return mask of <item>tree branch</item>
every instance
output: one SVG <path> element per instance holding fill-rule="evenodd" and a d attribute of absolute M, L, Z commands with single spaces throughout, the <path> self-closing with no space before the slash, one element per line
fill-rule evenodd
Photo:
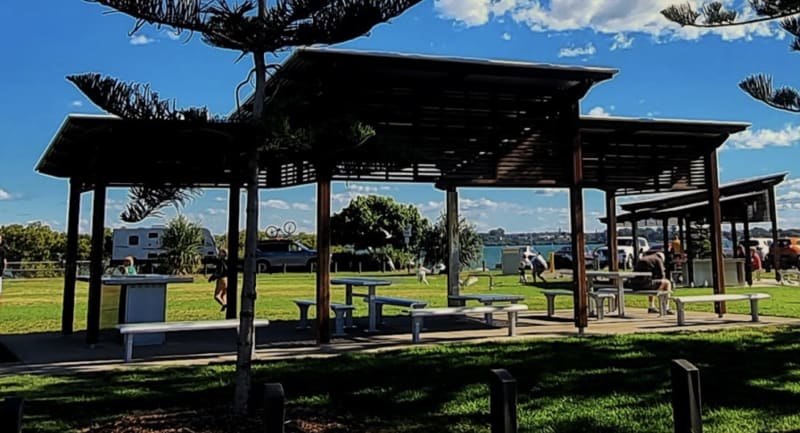
<path fill-rule="evenodd" d="M 774 91 L 771 77 L 762 74 L 758 74 L 747 78 L 739 83 L 739 87 L 753 98 L 757 100 L 761 101 L 771 107 L 781 110 L 796 113 L 800 113 L 800 94 L 795 90 L 789 87 L 782 87 Z"/>
<path fill-rule="evenodd" d="M 757 23 L 791 17 L 800 13 L 800 5 L 786 8 L 771 8 L 763 6 L 756 6 L 756 2 L 751 2 L 751 6 L 755 9 L 759 17 L 736 22 L 737 13 L 723 8 L 722 4 L 718 2 L 713 2 L 703 6 L 701 11 L 695 11 L 690 4 L 673 5 L 661 11 L 661 13 L 665 18 L 682 26 L 687 26 L 701 28 L 713 28 L 737 26 Z M 696 22 L 700 17 L 704 17 L 704 22 L 700 23 Z"/>

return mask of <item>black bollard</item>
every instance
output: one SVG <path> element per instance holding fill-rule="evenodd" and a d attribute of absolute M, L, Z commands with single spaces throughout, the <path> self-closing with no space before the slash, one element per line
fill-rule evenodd
<path fill-rule="evenodd" d="M 281 383 L 268 383 L 264 385 L 264 411 L 265 433 L 283 433 L 285 422 L 285 394 Z"/>
<path fill-rule="evenodd" d="M 672 401 L 674 421 L 674 433 L 702 433 L 701 396 L 699 370 L 692 364 L 686 360 L 682 359 L 674 359 L 671 364 L 672 392 Z"/>
<path fill-rule="evenodd" d="M 0 414 L 0 432 L 7 433 L 21 433 L 22 429 L 23 408 L 24 400 L 22 397 L 13 396 L 11 397 L 6 397 L 3 402 L 2 411 Z"/>
<path fill-rule="evenodd" d="M 506 369 L 492 369 L 490 383 L 490 411 L 491 433 L 517 433 L 517 382 Z"/>

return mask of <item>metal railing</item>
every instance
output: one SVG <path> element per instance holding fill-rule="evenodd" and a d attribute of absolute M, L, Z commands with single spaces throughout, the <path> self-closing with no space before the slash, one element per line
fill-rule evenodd
<path fill-rule="evenodd" d="M 42 278 L 63 276 L 65 271 L 65 266 L 64 262 L 58 261 L 18 261 L 14 262 L 8 262 L 2 277 L 11 278 Z M 77 261 L 78 274 L 88 274 L 89 264 L 88 260 Z"/>

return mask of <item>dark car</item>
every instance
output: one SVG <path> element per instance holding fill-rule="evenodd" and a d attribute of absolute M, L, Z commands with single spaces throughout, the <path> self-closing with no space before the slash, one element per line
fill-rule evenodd
<path fill-rule="evenodd" d="M 256 256 L 257 272 L 262 273 L 267 272 L 273 268 L 291 268 L 295 269 L 299 268 L 310 270 L 317 259 L 317 252 L 298 242 L 286 239 L 260 240 L 256 250 Z"/>
<path fill-rule="evenodd" d="M 563 246 L 554 252 L 554 261 L 556 269 L 572 269 L 573 258 L 571 246 Z M 588 247 L 585 247 L 584 262 L 586 267 L 592 267 L 594 258 L 592 253 Z"/>

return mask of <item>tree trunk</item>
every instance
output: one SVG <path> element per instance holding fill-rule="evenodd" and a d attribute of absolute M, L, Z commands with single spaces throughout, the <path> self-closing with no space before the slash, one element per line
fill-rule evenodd
<path fill-rule="evenodd" d="M 256 268 L 255 255 L 257 240 L 259 213 L 258 162 L 258 140 L 255 140 L 248 156 L 245 255 L 239 329 L 237 363 L 235 379 L 234 413 L 238 415 L 247 414 L 252 375 L 251 368 L 251 363 L 255 346 L 253 325 L 255 309 L 256 293 Z M 253 109 L 253 122 L 261 124 L 263 113 L 266 69 L 264 56 L 264 52 L 253 52 L 254 57 L 256 81 L 255 99 Z M 261 0 L 259 9 L 263 16 L 263 0 Z"/>

